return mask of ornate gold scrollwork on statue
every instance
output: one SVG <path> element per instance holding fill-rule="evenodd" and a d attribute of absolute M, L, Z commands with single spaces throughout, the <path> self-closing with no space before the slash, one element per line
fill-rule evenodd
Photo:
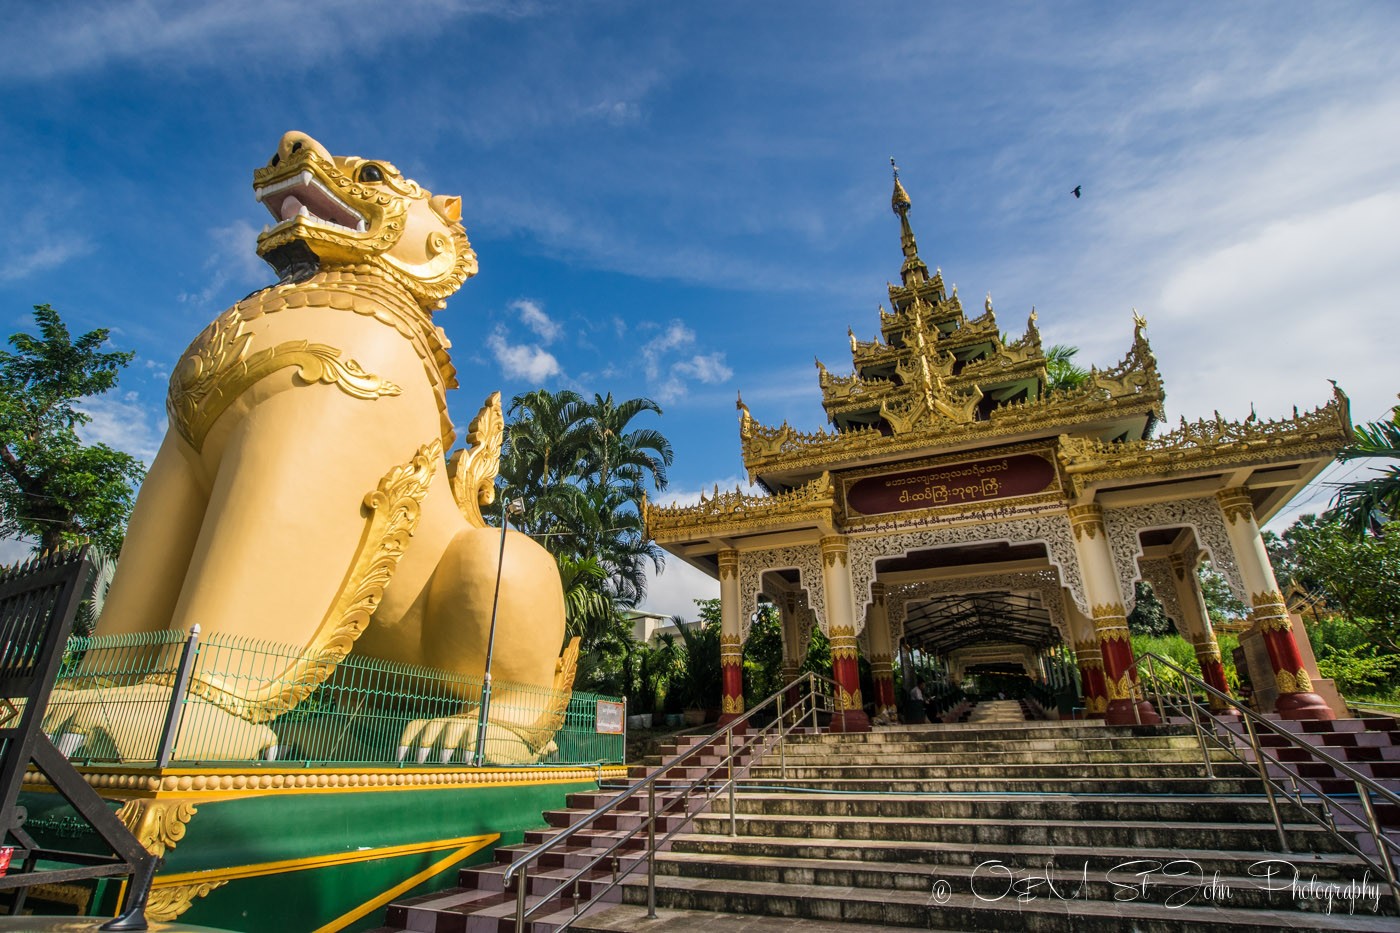
<path fill-rule="evenodd" d="M 456 451 L 447 465 L 449 483 L 455 501 L 468 523 L 477 528 L 487 528 L 481 509 L 492 504 L 496 497 L 495 479 L 499 471 L 500 457 L 504 436 L 504 428 L 500 392 L 493 392 L 469 425 L 466 440 L 469 447 Z"/>
<path fill-rule="evenodd" d="M 191 691 L 213 704 L 250 722 L 266 722 L 294 707 L 326 679 L 349 652 L 370 619 L 419 521 L 422 503 L 443 454 L 440 440 L 434 440 L 420 449 L 408 463 L 392 469 L 364 499 L 363 508 L 369 513 L 347 580 L 305 650 L 287 669 L 261 689 L 231 688 L 212 675 L 197 672 L 191 683 Z"/>
<path fill-rule="evenodd" d="M 221 414 L 249 388 L 275 371 L 291 366 L 298 367 L 298 376 L 308 384 L 321 383 L 335 386 L 354 398 L 368 400 L 401 394 L 401 387 L 365 371 L 355 360 L 342 360 L 340 349 L 299 339 L 247 354 L 252 335 L 244 332 L 242 318 L 234 312 L 215 321 L 197 338 L 172 375 L 167 401 L 169 421 L 195 450 L 201 450 L 208 433 Z"/>
<path fill-rule="evenodd" d="M 116 814 L 143 846 L 154 856 L 162 857 L 185 837 L 187 825 L 198 810 L 191 802 L 166 803 L 154 800 L 133 799 L 125 802 Z"/>
<path fill-rule="evenodd" d="M 170 922 L 175 920 L 188 909 L 196 898 L 203 897 L 229 882 L 221 880 L 166 886 L 158 885 L 152 888 L 145 908 L 146 916 L 150 919 L 162 922 Z"/>

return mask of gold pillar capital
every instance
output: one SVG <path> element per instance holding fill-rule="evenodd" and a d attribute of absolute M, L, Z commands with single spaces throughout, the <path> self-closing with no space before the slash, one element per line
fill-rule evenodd
<path fill-rule="evenodd" d="M 844 535 L 823 536 L 820 540 L 820 548 L 824 562 L 829 567 L 834 566 L 838 560 L 843 566 L 847 564 L 848 554 L 848 541 Z"/>
<path fill-rule="evenodd" d="M 1232 524 L 1241 520 L 1254 520 L 1255 516 L 1251 497 L 1248 488 L 1242 487 L 1231 487 L 1217 491 L 1216 497 L 1228 522 Z"/>
<path fill-rule="evenodd" d="M 721 549 L 717 555 L 719 572 L 721 580 L 737 576 L 739 560 L 738 551 L 733 549 Z"/>
<path fill-rule="evenodd" d="M 887 588 L 886 584 L 878 582 L 871 583 L 871 592 L 872 602 L 876 605 L 881 607 L 885 606 Z"/>
<path fill-rule="evenodd" d="M 1080 538 L 1085 534 L 1092 538 L 1105 531 L 1102 506 L 1096 502 L 1092 502 L 1070 507 L 1068 511 L 1070 522 L 1076 538 Z"/>

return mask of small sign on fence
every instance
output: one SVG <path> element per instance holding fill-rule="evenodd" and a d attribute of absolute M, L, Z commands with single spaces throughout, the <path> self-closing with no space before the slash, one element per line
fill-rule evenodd
<path fill-rule="evenodd" d="M 624 703 L 599 699 L 597 703 L 596 718 L 596 732 L 602 734 L 622 734 L 624 730 L 624 719 L 625 707 Z"/>

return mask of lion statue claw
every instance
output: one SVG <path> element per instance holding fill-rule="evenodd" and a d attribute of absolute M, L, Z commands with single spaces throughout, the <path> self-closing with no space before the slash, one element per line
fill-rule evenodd
<path fill-rule="evenodd" d="M 300 703 L 351 653 L 481 677 L 497 577 L 500 581 L 494 674 L 497 683 L 553 691 L 564 626 L 563 596 L 554 559 L 527 536 L 486 526 L 480 509 L 492 500 L 502 431 L 499 393 L 491 396 L 471 427 L 470 448 L 445 459 L 455 439 L 445 393 L 457 385 L 448 342 L 431 317 L 477 268 L 476 257 L 461 225 L 459 198 L 432 195 L 383 160 L 333 156 L 307 133 L 289 132 L 253 180 L 255 196 L 274 217 L 256 245 L 280 280 L 230 307 L 200 333 L 173 370 L 167 402 L 170 427 L 134 507 L 125 545 L 97 631 L 102 635 L 202 628 L 205 638 L 285 643 L 300 649 L 273 677 L 243 678 L 197 667 L 192 691 L 203 703 L 260 729 L 243 730 L 236 755 L 268 738 L 260 727 Z M 553 710 L 540 710 L 536 722 L 509 724 L 525 732 L 551 721 Z M 549 744 L 533 733 L 525 754 L 537 754 Z M 96 730 L 69 712 L 69 725 Z M 170 688 L 146 683 L 116 691 Z M 461 696 L 465 717 L 476 697 Z"/>

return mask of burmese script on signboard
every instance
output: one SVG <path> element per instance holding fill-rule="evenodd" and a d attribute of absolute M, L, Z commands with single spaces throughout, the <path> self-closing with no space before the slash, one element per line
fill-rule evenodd
<path fill-rule="evenodd" d="M 597 700 L 596 714 L 596 732 L 600 734 L 622 734 L 623 730 L 625 709 L 624 704 L 620 702 L 601 700 Z"/>
<path fill-rule="evenodd" d="M 1032 454 L 1015 454 L 1006 456 L 939 466 L 863 478 L 847 487 L 846 498 L 848 510 L 861 515 L 876 515 L 987 502 L 1037 494 L 1050 489 L 1055 480 L 1055 467 L 1043 456 Z"/>

